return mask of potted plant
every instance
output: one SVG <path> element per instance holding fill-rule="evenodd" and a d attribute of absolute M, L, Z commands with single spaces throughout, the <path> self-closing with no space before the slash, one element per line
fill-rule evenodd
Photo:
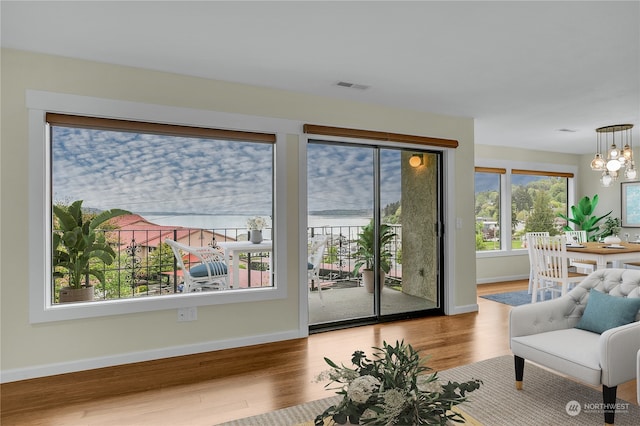
<path fill-rule="evenodd" d="M 599 200 L 598 195 L 595 194 L 592 199 L 586 196 L 579 201 L 577 205 L 571 206 L 572 217 L 570 218 L 563 214 L 558 214 L 558 216 L 578 226 L 579 230 L 583 230 L 587 232 L 587 241 L 596 241 L 601 234 L 597 232 L 600 230 L 598 223 L 612 213 L 611 211 L 602 216 L 596 216 L 592 214 L 594 212 Z M 573 230 L 568 224 L 562 229 L 565 231 L 569 231 Z"/>
<path fill-rule="evenodd" d="M 364 285 L 368 292 L 373 293 L 374 289 L 374 280 L 373 267 L 375 255 L 374 248 L 374 240 L 375 242 L 373 219 L 368 225 L 364 226 L 358 235 L 357 244 L 357 249 L 354 255 L 356 259 L 353 272 L 357 276 L 361 268 Z M 379 236 L 380 262 L 379 260 L 381 282 L 384 282 L 384 275 L 390 271 L 390 260 L 392 255 L 387 246 L 396 235 L 388 224 L 380 224 Z"/>
<path fill-rule="evenodd" d="M 619 244 L 621 241 L 619 234 L 621 230 L 621 223 L 619 218 L 615 218 L 609 217 L 600 227 L 600 232 L 598 237 L 603 238 L 605 243 L 610 244 Z"/>
<path fill-rule="evenodd" d="M 54 205 L 53 211 L 56 221 L 52 238 L 52 262 L 54 279 L 66 276 L 61 270 L 66 270 L 68 278 L 67 286 L 60 289 L 59 299 L 61 303 L 73 301 L 93 300 L 94 289 L 90 282 L 90 276 L 94 277 L 104 285 L 105 279 L 103 271 L 94 267 L 96 259 L 107 265 L 112 264 L 116 255 L 106 240 L 104 233 L 96 232 L 97 227 L 115 217 L 131 213 L 121 209 L 115 209 L 104 211 L 94 216 L 83 216 L 82 209 L 82 200 L 77 200 L 68 206 Z"/>

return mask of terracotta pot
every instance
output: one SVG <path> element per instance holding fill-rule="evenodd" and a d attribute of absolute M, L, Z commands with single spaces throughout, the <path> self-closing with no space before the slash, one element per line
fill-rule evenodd
<path fill-rule="evenodd" d="M 59 296 L 59 303 L 66 303 L 84 301 L 90 301 L 94 300 L 94 286 L 89 286 L 87 287 L 82 287 L 78 289 L 68 287 L 64 287 L 60 289 Z"/>
<path fill-rule="evenodd" d="M 374 275 L 373 270 L 369 269 L 363 269 L 362 274 L 364 286 L 368 293 L 373 293 L 375 288 L 374 283 Z M 382 270 L 380 270 L 380 277 L 381 283 L 384 283 L 385 276 L 385 272 Z"/>

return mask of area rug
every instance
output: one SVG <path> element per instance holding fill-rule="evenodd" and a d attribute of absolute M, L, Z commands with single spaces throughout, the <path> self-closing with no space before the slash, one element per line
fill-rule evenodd
<path fill-rule="evenodd" d="M 519 291 L 493 294 L 481 296 L 480 297 L 497 302 L 505 304 L 512 306 L 518 306 L 526 304 L 531 303 L 531 294 L 526 290 Z"/>
<path fill-rule="evenodd" d="M 441 380 L 462 382 L 476 377 L 484 382 L 480 389 L 469 394 L 469 400 L 460 406 L 461 410 L 482 425 L 489 426 L 525 426 L 550 425 L 577 426 L 603 424 L 604 419 L 601 407 L 602 398 L 600 390 L 589 387 L 558 375 L 527 362 L 525 366 L 524 379 L 524 389 L 520 391 L 515 390 L 513 367 L 513 357 L 503 356 L 439 372 Z M 315 416 L 337 401 L 338 396 L 328 398 L 243 419 L 225 423 L 224 426 L 275 426 L 312 425 Z M 637 426 L 640 418 L 640 406 L 618 399 L 618 408 L 616 412 L 615 424 L 619 426 Z"/>

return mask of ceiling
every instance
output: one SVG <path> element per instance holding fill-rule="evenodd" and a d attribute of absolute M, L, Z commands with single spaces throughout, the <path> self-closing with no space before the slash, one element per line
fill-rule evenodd
<path fill-rule="evenodd" d="M 130 66 L 428 112 L 475 118 L 475 143 L 574 153 L 594 153 L 597 126 L 626 123 L 634 124 L 634 141 L 640 146 L 640 1 L 583 1 L 551 2 L 539 1 L 486 2 L 482 1 L 272 2 L 220 1 L 61 2 L 1 1 L 1 47 L 18 49 Z M 340 81 L 369 87 L 364 89 L 337 86 Z"/>

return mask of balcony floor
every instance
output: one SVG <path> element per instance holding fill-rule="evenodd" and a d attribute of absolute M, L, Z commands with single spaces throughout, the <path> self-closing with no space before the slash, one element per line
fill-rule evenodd
<path fill-rule="evenodd" d="M 317 291 L 309 292 L 309 324 L 316 324 L 371 316 L 373 312 L 373 294 L 366 291 L 364 287 L 338 288 L 327 287 L 322 289 L 322 302 Z M 383 315 L 436 308 L 436 303 L 419 297 L 408 295 L 399 291 L 384 286 L 382 293 L 381 302 L 381 311 Z"/>

